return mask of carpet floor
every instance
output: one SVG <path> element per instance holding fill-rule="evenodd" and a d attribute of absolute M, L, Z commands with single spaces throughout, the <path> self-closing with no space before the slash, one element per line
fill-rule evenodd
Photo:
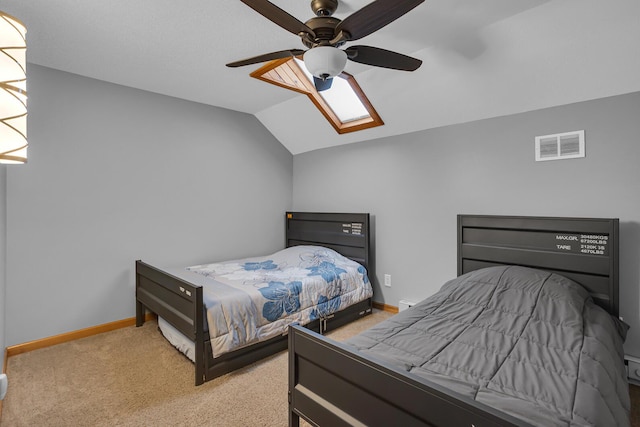
<path fill-rule="evenodd" d="M 173 348 L 159 333 L 156 321 L 149 321 L 141 328 L 130 327 L 10 357 L 8 361 L 7 373 L 10 380 L 9 389 L 2 408 L 1 427 L 42 426 L 253 426 L 283 427 L 287 425 L 287 355 L 285 351 L 195 388 L 193 364 Z M 376 310 L 373 314 L 327 334 L 340 342 L 389 317 L 389 313 Z M 630 386 L 632 404 L 632 427 L 640 427 L 640 387 Z"/>
<path fill-rule="evenodd" d="M 169 344 L 158 331 L 156 321 L 148 321 L 140 328 L 130 327 L 10 357 L 8 361 L 7 372 L 10 384 L 2 409 L 1 427 L 44 426 L 286 426 L 288 422 L 287 379 L 288 360 L 286 350 L 254 364 L 195 387 L 193 364 Z M 327 334 L 340 342 L 389 317 L 389 313 L 377 310 L 373 313 Z"/>

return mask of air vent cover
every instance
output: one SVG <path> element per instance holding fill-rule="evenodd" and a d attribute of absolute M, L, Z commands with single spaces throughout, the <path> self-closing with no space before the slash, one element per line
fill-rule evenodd
<path fill-rule="evenodd" d="M 584 130 L 576 131 L 535 137 L 535 149 L 536 161 L 543 161 L 585 157 L 585 145 Z"/>

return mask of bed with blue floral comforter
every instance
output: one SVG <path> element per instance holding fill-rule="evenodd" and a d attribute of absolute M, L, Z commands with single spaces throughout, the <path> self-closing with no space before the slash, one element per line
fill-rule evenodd
<path fill-rule="evenodd" d="M 203 282 L 203 297 L 206 308 L 208 327 L 214 357 L 285 333 L 289 324 L 296 323 L 304 325 L 314 320 L 325 318 L 338 311 L 371 297 L 373 292 L 364 267 L 330 249 L 317 246 L 293 246 L 264 257 L 249 258 L 189 267 L 188 271 L 207 278 Z"/>

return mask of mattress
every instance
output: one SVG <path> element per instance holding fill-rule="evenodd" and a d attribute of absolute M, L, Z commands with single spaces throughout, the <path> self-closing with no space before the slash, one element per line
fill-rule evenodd
<path fill-rule="evenodd" d="M 622 345 L 626 331 L 620 322 L 595 304 L 585 289 L 565 277 L 538 270 L 515 266 L 498 266 L 471 272 L 446 283 L 436 294 L 397 315 L 350 339 L 347 343 L 368 355 L 533 424 L 543 426 L 628 426 L 630 405 Z"/>
<path fill-rule="evenodd" d="M 175 348 L 186 356 L 190 360 L 195 363 L 195 343 L 174 327 L 162 317 L 158 317 L 158 327 L 162 334 Z"/>
<path fill-rule="evenodd" d="M 269 255 L 187 267 L 179 276 L 203 287 L 203 301 L 205 305 L 208 329 L 214 358 L 231 351 L 286 333 L 288 326 L 293 323 L 304 325 L 312 321 L 325 318 L 338 311 L 371 297 L 373 293 L 365 267 L 326 247 L 301 245 L 288 248 Z M 164 336 L 175 336 L 174 330 L 163 332 Z M 177 347 L 183 347 L 182 342 L 171 342 Z"/>

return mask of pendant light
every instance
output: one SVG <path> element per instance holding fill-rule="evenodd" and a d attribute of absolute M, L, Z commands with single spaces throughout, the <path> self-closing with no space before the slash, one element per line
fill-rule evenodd
<path fill-rule="evenodd" d="M 26 28 L 19 20 L 5 13 L 0 10 L 0 163 L 27 163 L 27 102 L 26 79 Z"/>

